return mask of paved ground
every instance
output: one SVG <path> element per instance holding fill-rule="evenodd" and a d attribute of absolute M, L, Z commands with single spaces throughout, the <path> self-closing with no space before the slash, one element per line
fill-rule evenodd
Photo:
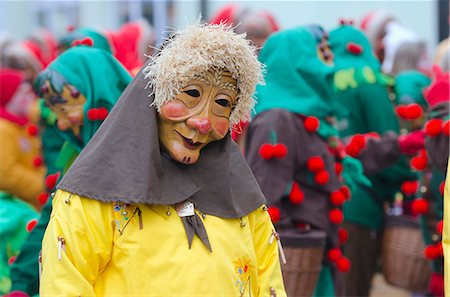
<path fill-rule="evenodd" d="M 370 295 L 370 297 L 411 297 L 412 295 L 411 293 L 403 289 L 396 287 L 390 285 L 386 283 L 382 274 L 377 273 L 375 277 L 373 282 L 372 291 Z"/>

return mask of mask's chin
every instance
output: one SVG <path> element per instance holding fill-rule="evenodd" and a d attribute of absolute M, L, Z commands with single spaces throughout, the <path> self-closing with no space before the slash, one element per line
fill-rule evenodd
<path fill-rule="evenodd" d="M 194 150 L 192 150 L 182 147 L 182 145 L 175 145 L 168 149 L 164 146 L 161 148 L 164 153 L 170 156 L 173 160 L 183 164 L 193 164 L 197 162 L 199 158 L 200 153 L 200 149 Z"/>

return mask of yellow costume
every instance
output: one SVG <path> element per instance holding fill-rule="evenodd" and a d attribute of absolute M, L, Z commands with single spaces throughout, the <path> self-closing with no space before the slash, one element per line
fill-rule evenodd
<path fill-rule="evenodd" d="M 202 218 L 213 250 L 212 254 L 201 241 L 195 236 L 189 250 L 182 221 L 173 207 L 140 204 L 106 203 L 58 190 L 53 201 L 53 213 L 43 241 L 43 271 L 41 281 L 41 296 L 113 296 L 136 296 L 140 295 L 153 296 L 270 296 L 271 290 L 279 296 L 285 296 L 278 258 L 277 240 L 272 238 L 273 227 L 268 214 L 262 206 L 241 219 L 224 219 L 208 215 Z"/>

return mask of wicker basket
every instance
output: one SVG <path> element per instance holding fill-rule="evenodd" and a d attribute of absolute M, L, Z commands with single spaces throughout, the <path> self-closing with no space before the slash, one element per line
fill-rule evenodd
<path fill-rule="evenodd" d="M 306 296 L 312 296 L 314 292 L 322 266 L 322 262 L 326 236 L 325 232 L 313 230 L 306 233 L 297 233 L 293 231 L 289 232 L 281 232 L 280 237 L 283 245 L 287 263 L 282 265 L 282 272 L 287 293 L 289 297 Z"/>
<path fill-rule="evenodd" d="M 426 292 L 431 273 L 430 265 L 423 252 L 424 246 L 423 237 L 418 222 L 411 217 L 403 216 L 388 216 L 386 220 L 386 226 L 383 237 L 382 249 L 383 271 L 384 276 L 387 283 L 415 292 Z"/>

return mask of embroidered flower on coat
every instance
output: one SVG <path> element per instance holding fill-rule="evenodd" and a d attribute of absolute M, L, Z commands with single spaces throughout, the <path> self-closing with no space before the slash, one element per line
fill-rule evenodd
<path fill-rule="evenodd" d="M 247 290 L 250 297 L 250 279 L 251 281 L 250 272 L 253 267 L 255 267 L 251 264 L 251 260 L 247 257 L 245 256 L 233 262 L 235 266 L 235 271 L 237 274 L 238 279 L 236 282 L 236 286 L 239 288 L 240 296 L 244 296 L 244 294 L 245 294 Z"/>

